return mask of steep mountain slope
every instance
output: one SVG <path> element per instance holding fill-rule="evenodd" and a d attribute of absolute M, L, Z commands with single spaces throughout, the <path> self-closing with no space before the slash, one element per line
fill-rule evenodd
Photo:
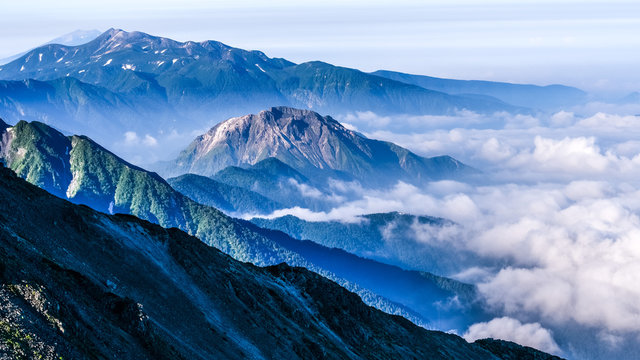
<path fill-rule="evenodd" d="M 368 139 L 362 135 L 347 129 L 330 117 L 323 117 L 315 112 L 284 107 L 276 107 L 260 113 L 231 119 L 217 125 L 204 134 L 196 138 L 188 148 L 184 150 L 174 162 L 165 168 L 164 173 L 193 173 L 210 176 L 228 166 L 242 166 L 251 165 L 270 157 L 274 157 L 309 177 L 327 177 L 327 170 L 333 172 L 342 177 L 354 178 L 368 184 L 383 184 L 400 180 L 416 182 L 467 175 L 474 172 L 471 168 L 447 156 L 424 158 L 392 143 Z"/>
<path fill-rule="evenodd" d="M 167 182 L 175 189 L 195 201 L 199 203 L 217 208 L 228 213 L 234 213 L 269 214 L 276 210 L 285 207 L 278 203 L 256 192 L 239 187 L 226 184 L 207 177 L 191 174 L 186 174 L 181 176 L 167 179 Z"/>
<path fill-rule="evenodd" d="M 306 221 L 291 215 L 273 219 L 259 218 L 254 218 L 250 221 L 261 227 L 282 231 L 294 238 L 310 240 L 316 243 L 332 248 L 339 248 L 356 255 L 409 269 L 427 271 L 440 274 L 452 274 L 461 271 L 459 265 L 464 262 L 466 254 L 457 248 L 454 255 L 447 246 L 442 247 L 437 238 L 438 234 L 445 231 L 454 224 L 445 219 L 390 212 L 392 213 L 371 214 L 362 216 L 360 222 L 352 223 L 344 223 L 337 221 Z M 453 257 L 458 260 L 452 262 Z"/>
<path fill-rule="evenodd" d="M 463 331 L 473 323 L 490 320 L 495 315 L 485 311 L 474 286 L 421 271 L 408 271 L 395 266 L 356 256 L 340 249 L 325 247 L 311 241 L 302 241 L 294 239 L 284 233 L 255 227 L 255 231 L 260 232 L 273 239 L 277 239 L 278 244 L 300 255 L 308 262 L 320 268 L 328 269 L 339 278 L 347 280 L 371 291 L 397 304 L 401 304 L 417 314 L 426 328 L 445 330 Z M 379 304 L 374 301 L 365 301 L 385 311 L 385 304 Z"/>
<path fill-rule="evenodd" d="M 212 245 L 239 260 L 261 265 L 269 265 L 285 262 L 291 265 L 302 266 L 326 276 L 361 295 L 367 303 L 396 314 L 401 314 L 420 324 L 429 323 L 431 313 L 408 308 L 408 301 L 394 303 L 375 293 L 375 289 L 369 289 L 358 284 L 371 280 L 362 276 L 374 276 L 361 272 L 343 273 L 344 277 L 337 276 L 333 271 L 339 270 L 349 263 L 356 267 L 360 259 L 350 254 L 338 263 L 326 263 L 324 268 L 309 261 L 315 257 L 314 253 L 325 253 L 329 250 L 320 246 L 295 248 L 290 245 L 297 241 L 282 233 L 263 230 L 248 222 L 231 218 L 214 208 L 197 203 L 176 191 L 155 173 L 150 173 L 125 162 L 84 136 L 74 136 L 66 137 L 44 124 L 21 122 L 5 131 L 0 142 L 0 160 L 31 182 L 76 203 L 88 205 L 100 211 L 112 213 L 117 212 L 131 214 L 166 227 L 177 227 L 199 238 L 208 245 Z M 417 303 L 444 302 L 458 295 L 454 289 L 446 289 L 433 294 L 438 300 L 419 294 L 404 294 Z M 395 280 L 379 272 L 376 276 L 379 284 L 392 284 Z M 432 288 L 440 282 L 434 278 L 424 280 Z"/>
<path fill-rule="evenodd" d="M 317 358 L 356 359 L 417 358 L 450 359 L 500 359 L 481 346 L 470 344 L 454 335 L 424 330 L 399 317 L 391 316 L 365 306 L 358 297 L 332 282 L 306 270 L 283 265 L 262 269 L 238 262 L 176 229 L 167 230 L 130 216 L 109 216 L 61 200 L 21 180 L 0 165 L 0 224 L 0 348 L 7 356 L 52 359 L 69 358 L 172 359 L 247 358 L 254 359 L 271 358 L 306 359 Z M 510 352 L 531 353 L 531 349 L 511 345 Z"/>
<path fill-rule="evenodd" d="M 118 212 L 129 213 L 167 227 L 178 227 L 200 238 L 208 244 L 219 248 L 240 260 L 263 264 L 270 264 L 293 259 L 295 255 L 278 248 L 273 242 L 253 232 L 247 231 L 243 226 L 214 208 L 199 204 L 178 193 L 160 177 L 125 162 L 88 138 L 81 136 L 66 136 L 41 123 L 20 121 L 4 133 L 0 145 L 1 160 L 20 176 L 52 193 L 78 203 L 88 205 L 97 210 L 110 213 Z"/>
<path fill-rule="evenodd" d="M 588 100 L 587 95 L 584 91 L 573 87 L 557 85 L 540 86 L 487 81 L 447 79 L 380 70 L 371 74 L 417 86 L 427 89 L 444 92 L 450 94 L 475 94 L 489 96 L 499 99 L 507 103 L 520 106 L 545 110 L 556 110 L 565 107 L 583 103 Z"/>

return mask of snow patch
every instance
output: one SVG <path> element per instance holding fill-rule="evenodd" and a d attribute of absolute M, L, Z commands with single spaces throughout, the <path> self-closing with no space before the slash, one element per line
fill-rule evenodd
<path fill-rule="evenodd" d="M 260 65 L 256 63 L 255 66 L 264 73 L 266 73 L 266 72 Z"/>
<path fill-rule="evenodd" d="M 162 66 L 165 62 L 166 61 L 158 61 L 156 62 L 158 67 Z"/>
<path fill-rule="evenodd" d="M 165 49 L 160 52 L 162 54 L 163 54 L 168 50 L 166 49 Z"/>
<path fill-rule="evenodd" d="M 175 58 L 172 60 L 172 64 L 175 64 L 178 60 L 179 59 Z"/>
<path fill-rule="evenodd" d="M 43 53 L 39 53 L 39 62 L 41 62 L 43 57 Z"/>
<path fill-rule="evenodd" d="M 25 69 L 24 65 L 22 65 L 20 71 L 23 71 Z"/>
<path fill-rule="evenodd" d="M 61 62 L 64 58 L 65 57 L 62 57 L 55 62 L 57 63 Z"/>
<path fill-rule="evenodd" d="M 87 72 L 85 71 L 87 70 L 83 69 L 77 72 L 80 74 L 81 73 Z"/>
<path fill-rule="evenodd" d="M 110 63 L 111 65 L 112 59 L 110 59 L 108 60 L 107 61 L 103 66 L 108 66 Z"/>
<path fill-rule="evenodd" d="M 132 64 L 123 64 L 122 67 L 123 70 L 130 70 L 134 71 L 136 70 L 136 66 Z"/>

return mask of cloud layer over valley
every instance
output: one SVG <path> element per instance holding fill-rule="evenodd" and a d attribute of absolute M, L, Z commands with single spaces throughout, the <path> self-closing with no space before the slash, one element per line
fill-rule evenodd
<path fill-rule="evenodd" d="M 373 130 L 366 133 L 369 137 L 390 140 L 426 156 L 449 154 L 480 169 L 484 174 L 468 183 L 452 181 L 433 182 L 422 189 L 402 182 L 387 190 L 370 191 L 351 184 L 341 184 L 340 191 L 358 194 L 357 198 L 325 212 L 316 212 L 298 208 L 282 210 L 272 216 L 291 214 L 310 220 L 358 221 L 360 214 L 394 211 L 441 217 L 452 220 L 455 224 L 442 227 L 416 225 L 413 230 L 416 247 L 425 246 L 445 254 L 441 263 L 428 270 L 476 283 L 488 307 L 498 316 L 492 321 L 472 326 L 465 335 L 469 338 L 493 336 L 523 343 L 518 334 L 535 341 L 530 345 L 573 358 L 605 358 L 614 354 L 623 358 L 640 347 L 640 198 L 640 116 L 599 113 L 586 117 L 569 112 L 559 112 L 545 118 L 529 116 L 508 117 L 498 113 L 490 127 L 480 115 L 464 113 L 457 117 L 431 117 L 433 130 L 429 130 L 414 119 L 384 119 L 371 114 L 360 114 L 368 121 L 393 128 L 419 126 L 423 131 L 414 133 Z M 357 129 L 358 121 L 353 117 L 342 119 Z M 507 322 L 513 330 L 508 337 L 504 329 Z"/>

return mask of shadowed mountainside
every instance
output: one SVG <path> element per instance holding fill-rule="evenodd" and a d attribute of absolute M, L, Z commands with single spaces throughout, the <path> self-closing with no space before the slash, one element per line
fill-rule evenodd
<path fill-rule="evenodd" d="M 481 346 L 468 343 L 454 335 L 424 330 L 399 317 L 387 315 L 364 305 L 358 297 L 325 278 L 303 269 L 280 265 L 262 269 L 233 259 L 176 229 L 166 229 L 127 215 L 110 216 L 60 199 L 20 179 L 12 172 L 0 165 L 0 271 L 0 350 L 12 358 L 37 358 L 204 359 L 216 358 L 241 359 L 286 358 L 385 359 L 390 358 L 499 359 Z M 536 350 L 516 347 L 523 354 Z"/>

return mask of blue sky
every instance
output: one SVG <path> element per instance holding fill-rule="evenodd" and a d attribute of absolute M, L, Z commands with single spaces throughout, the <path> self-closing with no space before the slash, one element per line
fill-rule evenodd
<path fill-rule="evenodd" d="M 105 30 L 110 27 L 143 31 L 180 40 L 218 40 L 237 47 L 263 50 L 270 56 L 286 58 L 296 62 L 319 60 L 369 71 L 384 69 L 453 78 L 498 80 L 542 84 L 563 83 L 594 91 L 622 93 L 640 90 L 640 73 L 637 69 L 640 59 L 640 2 L 634 1 L 459 1 L 370 1 L 222 1 L 112 0 L 107 2 L 25 0 L 0 4 L 3 20 L 0 26 L 0 58 L 12 55 L 77 29 Z"/>

